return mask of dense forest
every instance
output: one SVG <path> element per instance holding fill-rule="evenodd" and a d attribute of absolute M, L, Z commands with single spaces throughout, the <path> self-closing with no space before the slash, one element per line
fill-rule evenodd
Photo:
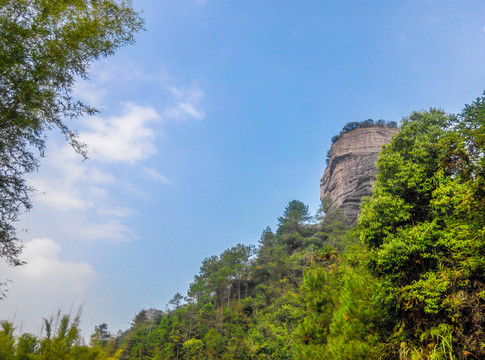
<path fill-rule="evenodd" d="M 485 352 L 485 96 L 468 105 L 456 116 L 437 109 L 415 112 L 401 121 L 400 130 L 381 152 L 378 159 L 378 173 L 373 196 L 363 200 L 361 216 L 356 227 L 351 228 L 340 210 L 325 198 L 318 212 L 313 217 L 305 204 L 296 200 L 290 201 L 279 218 L 276 232 L 265 228 L 257 246 L 238 244 L 217 255 L 205 258 L 186 295 L 175 294 L 167 311 L 142 311 L 135 316 L 129 329 L 115 335 L 110 333 L 106 324 L 97 325 L 88 345 L 84 344 L 78 330 L 79 318 L 60 314 L 55 318 L 45 320 L 43 337 L 15 333 L 14 324 L 4 321 L 0 333 L 0 359 L 484 359 Z"/>

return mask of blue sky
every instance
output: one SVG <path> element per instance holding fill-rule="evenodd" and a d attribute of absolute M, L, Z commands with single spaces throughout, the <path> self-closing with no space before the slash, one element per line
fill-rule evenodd
<path fill-rule="evenodd" d="M 288 202 L 297 198 L 316 210 L 319 203 L 319 185 L 331 139 L 345 123 L 369 118 L 398 121 L 413 111 L 436 106 L 455 113 L 485 90 L 485 5 L 482 1 L 311 1 L 133 0 L 136 8 L 144 11 L 146 31 L 139 34 L 137 44 L 120 50 L 116 55 L 93 65 L 90 80 L 77 85 L 76 96 L 100 108 L 100 115 L 71 124 L 90 147 L 90 160 L 84 161 L 65 145 L 56 132 L 51 134 L 41 169 L 29 179 L 38 192 L 33 196 L 34 210 L 24 215 L 21 224 L 26 266 L 9 270 L 2 264 L 1 271 L 13 281 L 0 310 L 0 318 L 14 320 L 22 330 L 38 331 L 42 320 L 60 309 L 74 312 L 83 304 L 83 332 L 88 337 L 95 325 L 106 322 L 112 331 L 127 328 L 134 315 L 143 308 L 163 308 L 177 291 L 184 295 L 203 258 L 217 254 L 237 243 L 256 244 L 265 226 L 274 227 Z"/>

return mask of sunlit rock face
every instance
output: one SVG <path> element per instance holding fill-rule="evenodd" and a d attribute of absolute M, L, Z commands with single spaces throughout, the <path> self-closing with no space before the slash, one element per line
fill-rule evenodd
<path fill-rule="evenodd" d="M 321 188 L 321 199 L 328 196 L 333 200 L 336 205 L 342 208 L 344 213 L 349 220 L 355 224 L 360 211 L 360 202 L 362 197 L 372 195 L 372 186 L 377 174 L 376 160 L 383 145 L 389 143 L 398 129 L 394 128 L 371 127 L 369 128 L 358 128 L 342 135 L 331 147 L 329 154 L 329 161 L 320 182 Z"/>

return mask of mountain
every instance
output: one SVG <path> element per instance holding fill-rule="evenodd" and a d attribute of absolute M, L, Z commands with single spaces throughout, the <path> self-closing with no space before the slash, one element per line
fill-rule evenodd
<path fill-rule="evenodd" d="M 353 223 L 355 223 L 360 212 L 360 202 L 362 197 L 372 195 L 372 185 L 375 180 L 377 172 L 376 162 L 379 152 L 384 144 L 389 143 L 398 129 L 393 127 L 381 127 L 376 126 L 372 127 L 358 128 L 342 134 L 338 138 L 332 145 L 328 155 L 328 163 L 320 182 L 321 192 L 320 196 L 322 200 L 326 197 L 330 197 L 335 202 L 333 203 L 343 209 L 345 216 Z"/>

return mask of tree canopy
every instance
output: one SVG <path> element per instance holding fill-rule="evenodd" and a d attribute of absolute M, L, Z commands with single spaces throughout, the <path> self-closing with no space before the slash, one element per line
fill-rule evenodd
<path fill-rule="evenodd" d="M 134 43 L 134 34 L 143 27 L 143 21 L 132 7 L 131 0 L 0 0 L 0 102 L 0 255 L 13 265 L 19 264 L 20 244 L 17 238 L 14 224 L 22 210 L 31 208 L 29 195 L 32 190 L 25 182 L 25 174 L 34 171 L 37 167 L 45 146 L 46 132 L 57 127 L 77 152 L 86 157 L 86 148 L 78 139 L 74 130 L 69 127 L 68 120 L 81 116 L 94 114 L 97 110 L 72 97 L 76 79 L 87 79 L 91 64 L 98 59 L 112 55 L 122 46 Z"/>
<path fill-rule="evenodd" d="M 368 264 L 373 273 L 383 281 L 389 282 L 395 294 L 400 311 L 398 336 L 418 346 L 442 342 L 446 339 L 455 345 L 454 355 L 459 357 L 463 355 L 460 351 L 466 350 L 478 358 L 485 356 L 483 348 L 485 323 L 483 319 L 485 286 L 485 165 L 483 154 L 485 150 L 485 98 L 481 97 L 466 107 L 457 117 L 436 109 L 413 113 L 403 120 L 400 132 L 389 145 L 385 146 L 378 159 L 378 174 L 373 197 L 364 203 L 358 227 L 360 238 L 370 251 Z M 421 343 L 411 340 L 411 333 L 414 338 L 419 338 Z"/>

